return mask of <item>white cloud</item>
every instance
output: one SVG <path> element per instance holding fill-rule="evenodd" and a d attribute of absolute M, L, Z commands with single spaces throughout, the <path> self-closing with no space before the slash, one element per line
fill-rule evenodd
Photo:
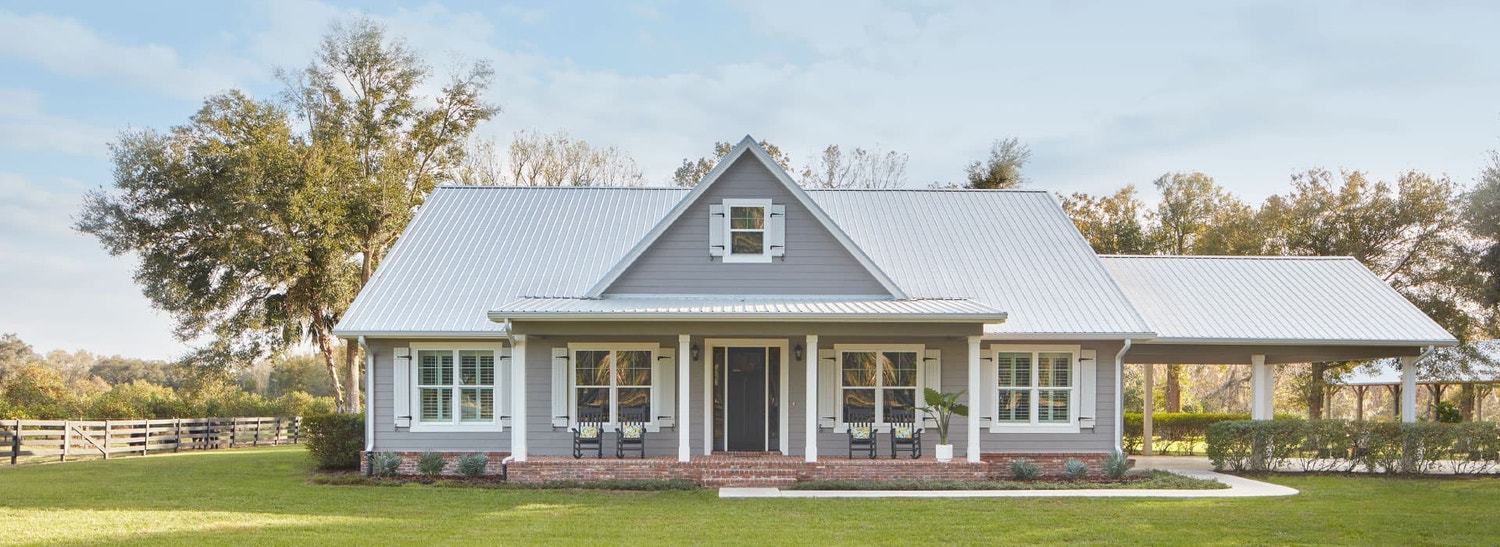
<path fill-rule="evenodd" d="M 234 78 L 209 68 L 186 66 L 175 49 L 158 44 L 126 44 L 110 42 L 76 20 L 43 14 L 23 15 L 0 10 L 0 53 L 32 62 L 56 73 L 97 81 L 159 91 L 180 98 L 196 99 L 233 86 Z"/>
<path fill-rule="evenodd" d="M 107 143 L 113 139 L 115 131 L 47 113 L 40 94 L 25 90 L 0 88 L 0 148 L 27 151 L 55 151 L 71 155 L 98 158 L 108 157 Z"/>

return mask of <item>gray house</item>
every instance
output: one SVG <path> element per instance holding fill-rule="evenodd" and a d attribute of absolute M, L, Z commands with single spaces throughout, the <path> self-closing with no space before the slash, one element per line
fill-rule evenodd
<path fill-rule="evenodd" d="M 367 347 L 368 449 L 399 452 L 484 452 L 513 458 L 572 455 L 572 428 L 583 414 L 616 423 L 626 408 L 647 412 L 647 454 L 686 461 L 720 452 L 776 452 L 810 462 L 847 455 L 846 417 L 873 416 L 878 428 L 921 403 L 923 388 L 966 393 L 972 416 L 955 419 L 952 440 L 960 459 L 976 462 L 991 455 L 1106 454 L 1121 446 L 1120 378 L 1124 363 L 1235 363 L 1254 367 L 1256 417 L 1270 417 L 1270 382 L 1275 364 L 1351 358 L 1402 357 L 1408 371 L 1426 347 L 1456 343 L 1452 337 L 1358 263 L 1345 258 L 1099 257 L 1093 252 L 1050 194 L 1040 191 L 893 190 L 804 190 L 747 136 L 695 189 L 440 187 L 431 197 L 337 327 L 337 334 Z"/>

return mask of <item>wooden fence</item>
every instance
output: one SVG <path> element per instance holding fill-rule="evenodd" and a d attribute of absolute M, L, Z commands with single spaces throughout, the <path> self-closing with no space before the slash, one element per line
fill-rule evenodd
<path fill-rule="evenodd" d="M 84 457 L 102 457 L 107 460 L 113 455 L 146 455 L 152 452 L 216 449 L 223 448 L 301 443 L 302 417 L 250 417 L 246 418 L 219 418 L 87 421 L 55 420 L 0 420 L 0 458 L 8 453 L 11 465 L 17 465 L 23 457 L 57 457 L 62 461 Z"/>

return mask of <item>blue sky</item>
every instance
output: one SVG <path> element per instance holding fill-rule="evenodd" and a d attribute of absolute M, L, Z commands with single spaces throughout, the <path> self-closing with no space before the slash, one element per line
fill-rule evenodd
<path fill-rule="evenodd" d="M 332 20 L 364 13 L 410 41 L 440 76 L 464 60 L 488 59 L 498 71 L 491 98 L 505 110 L 481 132 L 504 145 L 516 130 L 569 131 L 574 137 L 628 151 L 652 181 L 666 181 L 681 159 L 706 154 L 712 142 L 751 134 L 778 144 L 800 164 L 830 142 L 909 153 L 908 185 L 960 180 L 964 163 L 982 156 L 993 138 L 1015 135 L 1033 148 L 1032 186 L 1060 192 L 1107 192 L 1130 182 L 1149 191 L 1150 180 L 1168 171 L 1201 170 L 1252 202 L 1286 190 L 1290 173 L 1314 167 L 1360 169 L 1387 180 L 1408 169 L 1440 173 L 1470 184 L 1492 150 L 1500 147 L 1500 47 L 1492 36 L 1500 5 L 1492 2 L 909 2 L 671 2 L 336 2 L 277 0 L 266 2 L 0 2 L 0 332 L 15 332 L 42 350 L 79 349 L 166 359 L 185 349 L 171 334 L 171 320 L 151 308 L 132 281 L 129 258 L 114 258 L 69 228 L 83 191 L 111 183 L 108 143 L 123 128 L 164 128 L 184 122 L 207 95 L 233 87 L 266 97 L 278 91 L 274 68 L 304 66 Z"/>

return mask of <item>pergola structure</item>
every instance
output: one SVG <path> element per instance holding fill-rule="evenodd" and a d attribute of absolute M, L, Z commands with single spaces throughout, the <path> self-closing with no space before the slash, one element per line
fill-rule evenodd
<path fill-rule="evenodd" d="M 1500 341 L 1477 342 L 1479 351 L 1489 356 L 1461 369 L 1441 372 L 1431 371 L 1418 371 L 1415 385 L 1427 387 L 1435 400 L 1441 398 L 1443 389 L 1450 386 L 1472 386 L 1474 395 L 1472 421 L 1483 421 L 1483 404 L 1500 382 L 1500 367 L 1495 364 L 1500 361 Z M 1397 363 L 1382 362 L 1358 368 L 1329 388 L 1351 390 L 1355 398 L 1355 420 L 1365 420 L 1365 401 L 1369 390 L 1383 388 L 1390 390 L 1394 398 L 1404 399 L 1406 393 L 1416 391 L 1404 385 L 1402 370 Z M 1403 416 L 1402 409 L 1398 408 L 1397 414 Z"/>
<path fill-rule="evenodd" d="M 1284 364 L 1394 358 L 1400 359 L 1401 414 L 1404 421 L 1416 420 L 1416 363 L 1433 348 L 1457 345 L 1457 340 L 1358 262 L 1348 257 L 1167 257 L 1109 256 L 1101 258 L 1141 315 L 1157 334 L 1153 339 L 1132 341 L 1119 357 L 1119 364 L 1184 364 L 1249 365 L 1252 370 L 1252 419 L 1273 419 L 1275 366 Z M 1144 397 L 1143 422 L 1143 453 L 1151 454 L 1153 397 Z M 1146 393 L 1152 393 L 1154 381 L 1150 365 L 1145 368 Z"/>

